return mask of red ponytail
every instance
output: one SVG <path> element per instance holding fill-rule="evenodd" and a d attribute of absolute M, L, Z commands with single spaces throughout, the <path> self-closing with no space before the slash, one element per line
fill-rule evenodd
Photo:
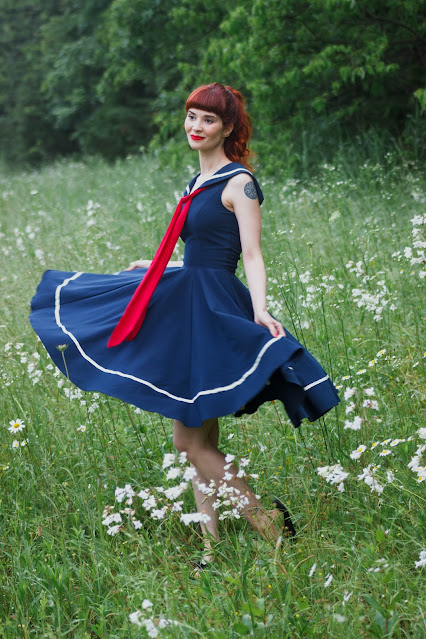
<path fill-rule="evenodd" d="M 225 140 L 224 147 L 224 151 L 229 160 L 233 162 L 241 162 L 250 170 L 252 169 L 247 160 L 251 154 L 248 145 L 252 130 L 251 121 L 244 107 L 244 99 L 241 93 L 231 87 L 217 83 L 210 84 L 201 86 L 194 90 L 187 99 L 186 106 L 187 111 L 192 108 L 196 108 L 218 114 L 225 126 L 233 123 L 233 129 L 231 133 Z"/>

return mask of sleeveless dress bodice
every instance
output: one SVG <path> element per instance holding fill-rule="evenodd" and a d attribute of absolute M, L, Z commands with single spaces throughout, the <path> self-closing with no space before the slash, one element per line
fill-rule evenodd
<path fill-rule="evenodd" d="M 108 339 L 147 270 L 139 269 L 111 275 L 76 272 L 46 271 L 32 301 L 31 323 L 58 368 L 82 389 L 102 392 L 149 411 L 180 420 L 188 427 L 200 427 L 205 419 L 231 414 L 253 413 L 266 400 L 281 399 L 293 425 L 298 427 L 304 417 L 313 422 L 339 402 L 335 388 L 318 362 L 286 329 L 286 336 L 274 338 L 266 328 L 255 324 L 249 291 L 234 274 L 242 250 L 236 216 L 222 204 L 221 197 L 227 180 L 240 173 L 252 174 L 240 163 L 229 163 L 201 186 L 208 187 L 193 198 L 181 235 L 185 243 L 184 266 L 166 269 L 151 299 L 143 325 L 133 340 L 108 349 Z M 261 203 L 264 196 L 255 178 L 251 175 Z M 196 180 L 196 176 L 184 191 L 188 196 Z M 58 350 L 58 345 L 65 345 L 67 350 Z"/>
<path fill-rule="evenodd" d="M 221 269 L 234 273 L 241 253 L 241 247 L 238 224 L 235 215 L 222 204 L 221 198 L 226 182 L 221 181 L 212 185 L 195 197 L 191 205 L 181 236 L 185 244 L 184 267 L 204 267 Z"/>

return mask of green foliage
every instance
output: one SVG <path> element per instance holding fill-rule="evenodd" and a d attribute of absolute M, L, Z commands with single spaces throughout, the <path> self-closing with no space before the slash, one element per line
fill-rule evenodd
<path fill-rule="evenodd" d="M 422 105 L 426 48 L 426 20 L 422 3 L 378 0 L 362 0 L 358 2 L 313 0 L 308 1 L 240 0 L 230 7 L 218 30 L 212 33 L 200 56 L 191 64 L 185 63 L 183 85 L 187 89 L 204 81 L 218 80 L 239 87 L 247 97 L 257 136 L 264 141 L 261 147 L 265 151 L 270 144 L 275 152 L 286 146 L 285 156 L 291 161 L 291 152 L 300 150 L 302 134 L 316 133 L 319 138 L 319 146 L 331 138 L 335 139 L 336 127 L 348 135 L 375 127 L 399 136 L 406 126 L 408 114 L 415 114 L 415 96 Z M 197 17 L 193 18 L 188 10 L 187 19 L 191 27 L 195 30 Z M 424 128 L 425 122 L 419 117 L 416 123 Z M 190 7 L 190 0 L 184 0 L 183 4 Z"/>
<path fill-rule="evenodd" d="M 46 1 L 39 8 L 28 0 L 5 0 L 0 8 L 0 69 L 0 131 L 3 155 L 11 162 L 21 159 L 33 161 L 76 150 L 111 158 L 134 152 L 151 141 L 158 148 L 179 132 L 185 95 L 197 85 L 215 80 L 236 86 L 246 94 L 260 151 L 282 151 L 286 165 L 305 166 L 298 155 L 302 146 L 319 147 L 330 146 L 337 130 L 347 137 L 376 128 L 401 139 L 409 126 L 405 144 L 424 154 L 423 143 L 413 142 L 413 129 L 425 129 L 426 20 L 422 1 L 410 0 L 236 0 L 228 5 L 220 0 L 93 0 L 78 4 L 75 0 Z"/>

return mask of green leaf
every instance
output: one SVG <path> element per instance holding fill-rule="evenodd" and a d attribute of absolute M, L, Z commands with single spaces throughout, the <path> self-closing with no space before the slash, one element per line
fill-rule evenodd
<path fill-rule="evenodd" d="M 382 615 L 384 619 L 388 618 L 390 615 L 390 613 L 370 595 L 366 594 L 363 594 L 362 597 L 377 611 Z"/>
<path fill-rule="evenodd" d="M 376 539 L 378 542 L 382 542 L 385 541 L 386 538 L 383 530 L 381 529 L 377 529 L 376 532 Z"/>
<path fill-rule="evenodd" d="M 245 636 L 249 634 L 250 632 L 247 626 L 242 623 L 235 623 L 233 626 L 234 629 L 238 634 L 243 635 Z"/>

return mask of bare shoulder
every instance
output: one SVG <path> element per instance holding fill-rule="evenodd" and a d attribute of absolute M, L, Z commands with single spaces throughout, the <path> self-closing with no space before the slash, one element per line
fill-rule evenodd
<path fill-rule="evenodd" d="M 228 180 L 228 181 L 223 191 L 222 198 L 222 202 L 226 208 L 232 211 L 235 211 L 235 207 L 236 201 L 246 197 L 250 200 L 257 200 L 258 198 L 257 190 L 252 177 L 247 173 L 239 173 Z"/>

